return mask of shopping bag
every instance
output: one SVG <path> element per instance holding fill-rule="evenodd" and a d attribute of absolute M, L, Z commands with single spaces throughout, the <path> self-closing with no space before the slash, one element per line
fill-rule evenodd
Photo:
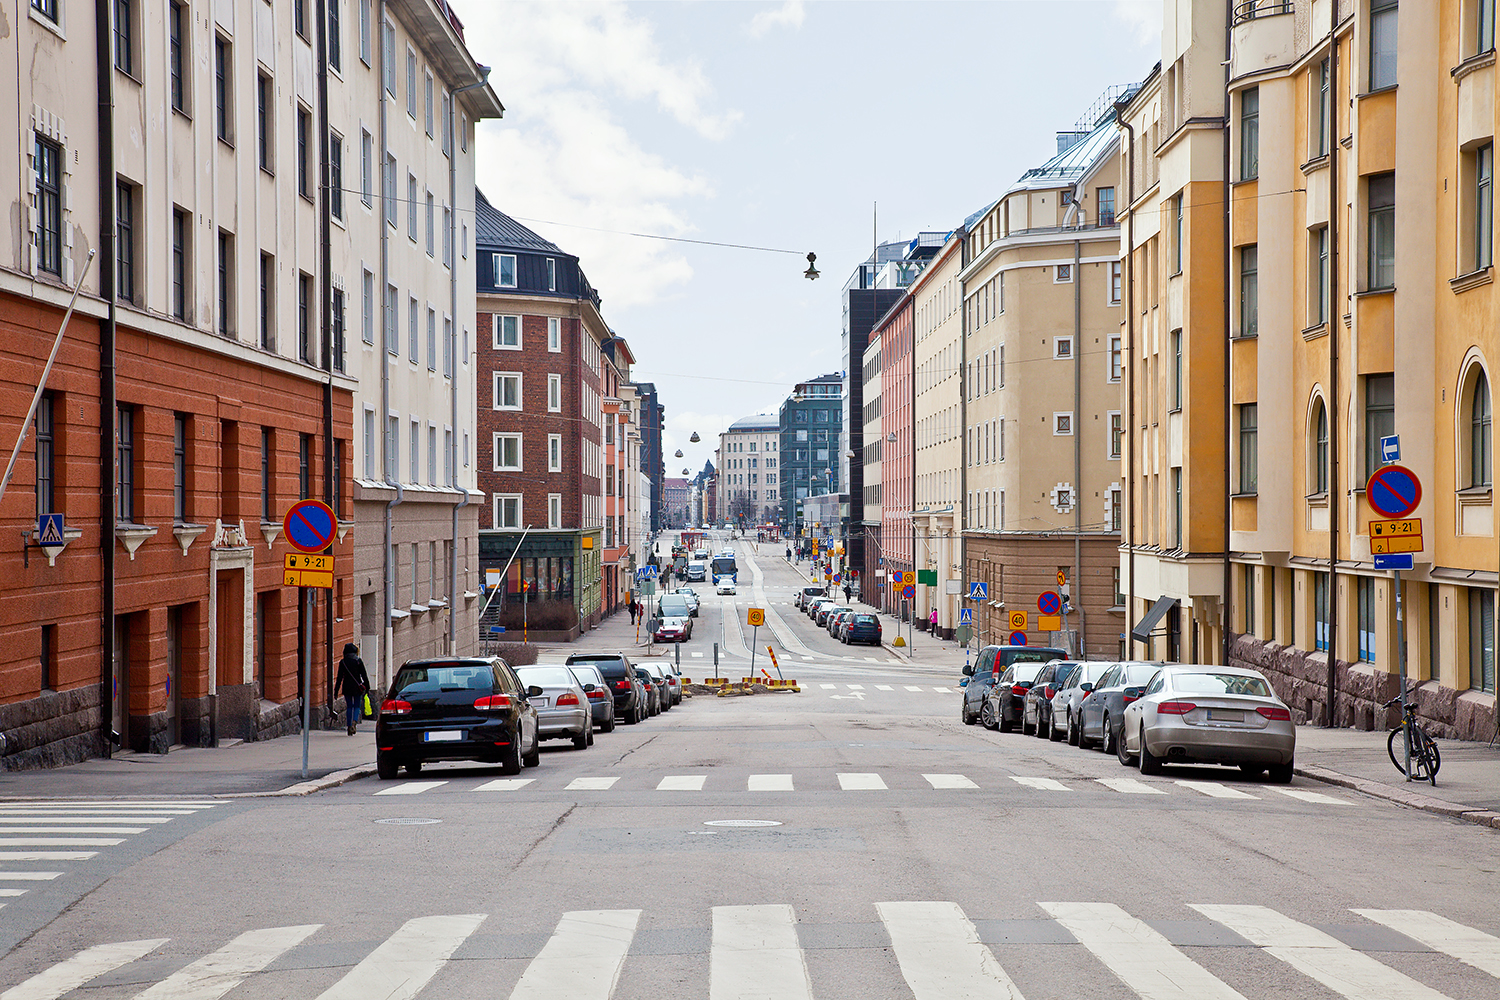
<path fill-rule="evenodd" d="M 370 697 L 367 692 L 363 697 L 363 718 L 368 720 L 375 717 Z"/>

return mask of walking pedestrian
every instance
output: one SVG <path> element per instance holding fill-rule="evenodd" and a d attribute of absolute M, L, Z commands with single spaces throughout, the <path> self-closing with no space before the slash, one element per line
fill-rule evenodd
<path fill-rule="evenodd" d="M 846 603 L 852 601 L 852 587 L 846 583 L 843 588 L 846 600 Z"/>
<path fill-rule="evenodd" d="M 629 612 L 632 626 L 636 624 L 638 612 L 638 605 L 632 597 L 632 599 L 629 604 Z"/>
<path fill-rule="evenodd" d="M 792 556 L 792 551 L 789 545 L 786 549 L 786 559 L 791 562 Z"/>
<path fill-rule="evenodd" d="M 369 679 L 357 646 L 352 643 L 347 643 L 340 661 L 334 691 L 335 697 L 342 693 L 346 703 L 346 718 L 348 735 L 355 735 L 360 717 L 364 697 L 370 689 Z"/>
<path fill-rule="evenodd" d="M 935 634 L 937 628 L 938 618 L 938 613 L 935 605 L 931 610 L 929 617 L 930 631 Z"/>

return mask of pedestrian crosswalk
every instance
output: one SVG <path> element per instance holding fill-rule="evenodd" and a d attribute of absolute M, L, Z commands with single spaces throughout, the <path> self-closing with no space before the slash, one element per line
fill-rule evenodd
<path fill-rule="evenodd" d="M 1257 782 L 1238 787 L 1205 780 L 1070 777 L 1066 780 L 1034 775 L 989 774 L 976 777 L 957 773 L 898 773 L 805 771 L 799 774 L 786 773 L 764 774 L 722 773 L 662 774 L 635 772 L 619 775 L 586 775 L 569 778 L 502 778 L 471 784 L 462 779 L 406 781 L 386 785 L 371 793 L 378 796 L 427 794 L 443 787 L 450 793 L 517 793 L 521 792 L 646 793 L 824 792 L 834 790 L 849 792 L 934 791 L 1024 791 L 1047 793 L 1095 792 L 1122 795 L 1196 799 L 1202 797 L 1228 801 L 1292 800 L 1322 806 L 1349 806 L 1353 800 L 1328 793 Z"/>
<path fill-rule="evenodd" d="M 211 800 L 52 800 L 11 800 L 0 802 L 0 907 L 38 885 L 60 879 L 67 873 L 57 869 L 60 862 L 82 862 L 96 857 L 102 849 L 118 847 L 128 839 L 179 818 L 213 809 L 222 803 Z"/>
<path fill-rule="evenodd" d="M 703 941 L 682 953 L 706 958 L 707 1000 L 805 1000 L 848 996 L 838 965 L 846 946 L 789 904 L 760 901 L 657 914 L 638 909 L 569 910 L 532 933 L 524 916 L 477 913 L 426 915 L 388 924 L 354 948 L 326 942 L 340 930 L 317 923 L 254 929 L 188 944 L 168 937 L 95 944 L 72 954 L 49 955 L 34 947 L 0 961 L 0 1000 L 57 1000 L 81 989 L 145 1000 L 216 1000 L 239 989 L 267 996 L 266 989 L 324 1000 L 400 999 L 476 994 L 512 1000 L 611 1000 L 632 962 L 646 969 L 659 960 L 659 945 L 640 938 L 643 925 L 659 937 L 666 921 L 675 941 Z M 1324 995 L 1352 1000 L 1447 1000 L 1447 994 L 1421 980 L 1425 976 L 1464 996 L 1495 995 L 1500 977 L 1500 925 L 1481 929 L 1426 910 L 1353 908 L 1339 924 L 1315 926 L 1267 906 L 1193 901 L 1153 905 L 1154 920 L 1104 901 L 1037 901 L 1034 912 L 1014 921 L 969 912 L 955 901 L 894 900 L 855 905 L 833 918 L 873 943 L 881 996 L 914 1000 L 1012 1000 L 1069 995 L 1092 974 L 1090 962 L 1143 1000 L 1244 1000 L 1265 995 L 1267 966 L 1241 958 L 1245 948 L 1257 950 L 1279 969 L 1277 988 L 1288 995 Z M 1048 962 L 1036 962 L 1024 935 L 1012 936 L 1007 925 L 1044 921 L 1054 924 Z M 1346 940 L 1383 942 L 1363 951 Z"/>
<path fill-rule="evenodd" d="M 874 684 L 870 686 L 857 683 L 842 683 L 816 682 L 817 692 L 846 692 L 833 697 L 848 697 L 852 694 L 862 698 L 871 696 L 871 686 L 875 692 L 896 693 L 905 692 L 920 693 L 953 694 L 957 690 L 951 687 L 932 685 L 925 686 L 915 685 L 901 685 L 899 692 L 895 684 Z M 813 690 L 814 684 L 804 684 L 802 689 L 806 692 Z"/>

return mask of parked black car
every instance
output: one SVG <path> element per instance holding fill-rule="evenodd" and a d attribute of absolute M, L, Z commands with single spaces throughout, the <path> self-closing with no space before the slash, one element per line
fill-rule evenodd
<path fill-rule="evenodd" d="M 1022 720 L 1022 732 L 1033 733 L 1040 738 L 1047 739 L 1054 729 L 1052 715 L 1052 699 L 1068 676 L 1077 665 L 1078 661 L 1068 660 L 1056 660 L 1045 665 L 1026 694 Z"/>
<path fill-rule="evenodd" d="M 614 701 L 609 684 L 594 664 L 585 662 L 571 665 L 569 669 L 586 692 L 589 699 L 591 717 L 594 725 L 602 732 L 612 732 L 615 726 Z"/>
<path fill-rule="evenodd" d="M 538 716 L 516 674 L 502 658 L 444 658 L 408 661 L 397 671 L 376 721 L 377 773 L 381 779 L 393 779 L 401 766 L 411 774 L 419 773 L 424 762 L 432 761 L 471 760 L 500 764 L 506 774 L 515 774 L 540 762 Z"/>
<path fill-rule="evenodd" d="M 960 719 L 966 724 L 974 724 L 980 717 L 992 686 L 1003 671 L 1015 662 L 1029 662 L 1044 663 L 1054 659 L 1062 659 L 1068 655 L 1065 651 L 1052 647 L 1004 646 L 990 645 L 982 648 L 975 663 L 963 669 L 967 679 L 963 684 L 964 693 Z"/>
<path fill-rule="evenodd" d="M 1082 703 L 1080 715 L 1080 746 L 1095 746 L 1109 754 L 1116 754 L 1116 744 L 1122 725 L 1125 706 L 1140 697 L 1146 686 L 1162 665 L 1158 662 L 1138 661 L 1125 661 L 1117 664 L 1098 681 L 1090 697 Z"/>
<path fill-rule="evenodd" d="M 646 718 L 646 703 L 643 689 L 628 658 L 620 653 L 601 652 L 597 653 L 578 653 L 569 656 L 565 662 L 569 666 L 586 663 L 596 667 L 609 685 L 614 699 L 615 718 L 630 725 Z"/>
<path fill-rule="evenodd" d="M 861 642 L 879 646 L 882 642 L 882 628 L 878 617 L 874 614 L 862 613 L 855 613 L 844 626 L 842 632 L 842 641 L 846 644 Z"/>

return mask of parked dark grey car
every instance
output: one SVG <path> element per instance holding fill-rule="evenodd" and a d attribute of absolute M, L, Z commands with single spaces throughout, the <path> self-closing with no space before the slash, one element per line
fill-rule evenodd
<path fill-rule="evenodd" d="M 578 653 L 570 655 L 565 662 L 569 666 L 586 663 L 596 667 L 608 683 L 613 697 L 616 720 L 632 725 L 646 717 L 645 694 L 628 657 L 618 652 L 602 652 L 597 653 Z"/>
<path fill-rule="evenodd" d="M 1080 746 L 1096 746 L 1105 753 L 1114 754 L 1123 719 L 1125 705 L 1139 698 L 1154 675 L 1164 665 L 1160 662 L 1140 661 L 1127 661 L 1116 664 L 1100 678 L 1090 696 L 1083 701 L 1080 716 Z"/>
<path fill-rule="evenodd" d="M 615 726 L 615 710 L 611 687 L 597 667 L 591 663 L 581 662 L 568 667 L 588 696 L 592 722 L 601 732 L 612 732 Z"/>
<path fill-rule="evenodd" d="M 1071 660 L 1058 660 L 1046 664 L 1025 696 L 1022 719 L 1023 732 L 1033 733 L 1039 738 L 1048 738 L 1054 727 L 1051 711 L 1052 700 L 1063 682 L 1079 662 Z"/>
<path fill-rule="evenodd" d="M 982 648 L 975 663 L 963 671 L 968 678 L 964 686 L 964 699 L 961 711 L 961 719 L 966 724 L 971 724 L 980 719 L 992 685 L 1009 666 L 1017 662 L 1044 663 L 1054 659 L 1063 659 L 1068 655 L 1066 651 L 1053 647 L 1008 646 L 990 645 Z"/>
<path fill-rule="evenodd" d="M 1049 735 L 1054 740 L 1065 738 L 1072 745 L 1079 745 L 1080 727 L 1079 722 L 1082 705 L 1092 694 L 1095 685 L 1102 676 L 1116 664 L 1112 661 L 1083 661 L 1065 679 L 1053 698 L 1050 716 L 1054 729 Z"/>

